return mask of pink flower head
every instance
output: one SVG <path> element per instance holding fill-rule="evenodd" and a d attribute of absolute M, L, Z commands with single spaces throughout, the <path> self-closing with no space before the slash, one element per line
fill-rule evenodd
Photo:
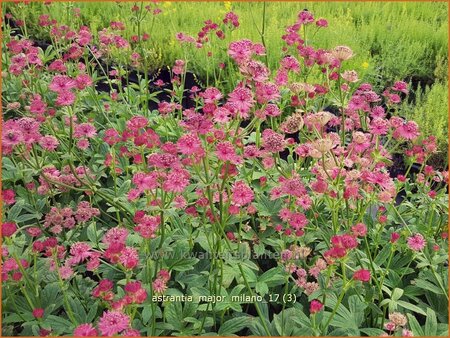
<path fill-rule="evenodd" d="M 72 256 L 70 259 L 70 264 L 74 265 L 80 263 L 91 256 L 91 251 L 90 253 L 91 248 L 89 244 L 81 242 L 77 242 L 73 244 L 72 245 L 70 249 L 70 253 Z"/>
<path fill-rule="evenodd" d="M 408 88 L 408 84 L 405 82 L 401 81 L 397 81 L 392 88 L 392 90 L 402 92 L 406 94 L 410 93 L 409 92 Z"/>
<path fill-rule="evenodd" d="M 239 64 L 244 62 L 250 60 L 254 52 L 253 49 L 253 42 L 247 39 L 243 39 L 243 40 L 231 42 L 228 49 L 228 55 L 229 55 Z"/>
<path fill-rule="evenodd" d="M 236 110 L 240 113 L 240 116 L 244 118 L 248 116 L 248 113 L 255 103 L 252 92 L 250 89 L 242 86 L 238 86 L 229 94 L 229 98 L 228 102 L 234 105 Z"/>
<path fill-rule="evenodd" d="M 107 231 L 103 238 L 102 242 L 109 245 L 116 243 L 125 244 L 128 234 L 128 233 L 127 229 L 119 227 L 115 227 Z"/>
<path fill-rule="evenodd" d="M 76 96 L 75 95 L 75 94 L 70 91 L 61 91 L 59 92 L 55 103 L 59 106 L 68 106 L 72 105 L 75 101 Z"/>
<path fill-rule="evenodd" d="M 58 93 L 70 91 L 71 89 L 76 87 L 77 84 L 76 81 L 67 76 L 63 75 L 56 75 L 52 80 L 52 81 L 49 86 L 50 90 Z"/>
<path fill-rule="evenodd" d="M 216 145 L 216 154 L 218 159 L 225 162 L 225 161 L 229 161 L 236 164 L 239 162 L 239 158 L 232 143 L 228 141 L 224 142 L 222 142 Z"/>
<path fill-rule="evenodd" d="M 352 227 L 352 231 L 355 236 L 363 237 L 364 236 L 367 234 L 367 229 L 366 225 L 362 223 L 359 223 L 353 226 Z"/>
<path fill-rule="evenodd" d="M 2 190 L 2 200 L 5 205 L 11 205 L 15 203 L 15 194 L 14 190 L 10 189 L 5 189 L 7 190 Z"/>
<path fill-rule="evenodd" d="M 407 239 L 407 244 L 410 249 L 414 251 L 419 251 L 423 250 L 426 245 L 426 242 L 424 238 L 421 234 L 418 233 L 412 236 Z"/>
<path fill-rule="evenodd" d="M 280 152 L 284 150 L 286 146 L 286 143 L 283 135 L 279 134 L 274 131 L 270 129 L 265 129 L 262 134 L 264 148 L 268 151 L 274 153 Z"/>
<path fill-rule="evenodd" d="M 190 155 L 195 154 L 201 152 L 203 150 L 201 142 L 197 135 L 191 134 L 186 134 L 182 136 L 181 136 L 177 142 L 178 151 L 183 154 L 186 155 Z"/>
<path fill-rule="evenodd" d="M 254 198 L 254 194 L 251 188 L 243 181 L 237 181 L 234 185 L 232 189 L 232 201 L 234 205 L 239 206 L 243 206 L 252 202 Z"/>
<path fill-rule="evenodd" d="M 125 247 L 121 252 L 119 259 L 119 262 L 127 269 L 132 269 L 136 267 L 138 265 L 139 261 L 139 256 L 137 250 L 133 248 L 129 247 Z"/>
<path fill-rule="evenodd" d="M 364 282 L 369 282 L 371 277 L 370 271 L 365 269 L 361 269 L 354 272 L 353 279 L 358 280 Z"/>
<path fill-rule="evenodd" d="M 42 318 L 44 314 L 44 309 L 40 308 L 35 308 L 32 313 L 35 318 Z"/>
<path fill-rule="evenodd" d="M 323 305 L 320 301 L 314 300 L 312 300 L 310 304 L 310 313 L 313 314 L 314 314 L 322 310 L 323 306 Z"/>
<path fill-rule="evenodd" d="M 87 324 L 82 324 L 76 327 L 73 333 L 73 336 L 88 336 L 86 337 L 93 336 L 98 336 L 98 334 L 96 330 L 93 326 L 92 324 L 86 323 Z"/>
<path fill-rule="evenodd" d="M 100 319 L 98 323 L 98 327 L 102 335 L 109 336 L 116 335 L 122 331 L 128 328 L 130 323 L 130 318 L 126 315 L 120 312 L 116 311 L 106 311 Z"/>
<path fill-rule="evenodd" d="M 48 151 L 53 151 L 58 147 L 59 143 L 58 139 L 55 137 L 51 135 L 47 135 L 41 138 L 40 139 L 38 143 L 44 149 Z"/>
<path fill-rule="evenodd" d="M 15 233 L 17 229 L 17 225 L 15 223 L 11 222 L 6 222 L 2 224 L 2 236 L 5 237 L 10 237 Z"/>
<path fill-rule="evenodd" d="M 403 138 L 407 140 L 413 140 L 417 138 L 420 135 L 419 128 L 416 122 L 412 121 L 408 121 L 408 122 L 403 124 L 398 128 L 395 131 L 393 135 L 396 138 Z"/>

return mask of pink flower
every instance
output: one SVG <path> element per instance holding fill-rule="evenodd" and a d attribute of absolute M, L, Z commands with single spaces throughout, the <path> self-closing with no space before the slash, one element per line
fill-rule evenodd
<path fill-rule="evenodd" d="M 370 271 L 365 269 L 361 269 L 354 272 L 353 279 L 358 280 L 364 282 L 369 282 L 371 277 Z"/>
<path fill-rule="evenodd" d="M 2 224 L 2 236 L 5 237 L 10 237 L 15 233 L 17 229 L 17 225 L 15 223 L 11 222 L 6 222 Z"/>
<path fill-rule="evenodd" d="M 82 324 L 76 327 L 73 333 L 73 336 L 88 336 L 86 337 L 93 336 L 97 336 L 98 334 L 96 330 L 92 325 L 93 324 L 85 323 L 87 324 Z"/>
<path fill-rule="evenodd" d="M 44 314 L 44 309 L 40 308 L 35 308 L 32 312 L 33 316 L 36 318 L 42 318 Z"/>
<path fill-rule="evenodd" d="M 234 185 L 232 189 L 232 201 L 234 205 L 239 206 L 243 206 L 252 202 L 254 198 L 254 194 L 251 188 L 243 181 L 237 181 Z"/>
<path fill-rule="evenodd" d="M 153 290 L 156 293 L 160 294 L 164 293 L 164 292 L 167 288 L 166 281 L 160 278 L 158 278 L 154 280 L 152 284 Z"/>
<path fill-rule="evenodd" d="M 106 311 L 100 319 L 98 323 L 98 327 L 102 335 L 111 336 L 116 335 L 129 327 L 130 319 L 127 315 L 117 311 Z"/>
<path fill-rule="evenodd" d="M 73 135 L 76 138 L 84 138 L 82 137 L 88 138 L 92 138 L 97 135 L 96 129 L 92 124 L 88 123 L 82 123 L 77 125 L 76 124 Z"/>
<path fill-rule="evenodd" d="M 413 140 L 417 138 L 420 135 L 419 128 L 416 122 L 412 121 L 408 121 L 407 123 L 403 124 L 398 128 L 395 131 L 393 135 L 395 138 L 399 138 L 399 137 L 403 138 L 407 140 Z"/>
<path fill-rule="evenodd" d="M 122 251 L 120 256 L 119 258 L 119 262 L 127 269 L 132 269 L 138 265 L 139 261 L 139 256 L 137 250 L 133 248 L 129 247 L 125 247 Z"/>
<path fill-rule="evenodd" d="M 319 27 L 328 27 L 328 23 L 326 19 L 320 18 L 322 19 L 318 19 L 316 22 L 316 25 Z"/>
<path fill-rule="evenodd" d="M 122 336 L 129 337 L 140 337 L 141 335 L 139 330 L 133 329 L 129 329 L 125 330 L 122 334 Z"/>
<path fill-rule="evenodd" d="M 91 248 L 89 244 L 81 242 L 77 242 L 73 244 L 72 245 L 70 249 L 70 253 L 73 257 L 70 258 L 70 264 L 74 265 L 83 262 L 83 261 L 91 256 L 91 251 L 90 253 Z"/>
<path fill-rule="evenodd" d="M 409 93 L 408 88 L 408 84 L 405 82 L 401 81 L 397 81 L 392 88 L 392 90 L 402 92 L 406 94 L 408 94 Z"/>
<path fill-rule="evenodd" d="M 402 329 L 402 336 L 405 337 L 413 337 L 414 335 L 412 331 L 407 329 Z"/>
<path fill-rule="evenodd" d="M 15 203 L 15 194 L 14 190 L 10 189 L 5 189 L 7 190 L 2 190 L 2 200 L 5 205 L 11 205 Z"/>
<path fill-rule="evenodd" d="M 243 40 L 231 42 L 228 49 L 228 55 L 229 55 L 239 64 L 245 61 L 250 60 L 253 54 L 253 42 L 247 39 L 243 39 Z"/>
<path fill-rule="evenodd" d="M 235 163 L 239 161 L 239 158 L 236 153 L 234 147 L 231 142 L 227 141 L 226 142 L 222 142 L 217 145 L 216 148 L 216 154 L 218 159 L 225 162 L 226 161 L 230 161 L 231 163 Z"/>
<path fill-rule="evenodd" d="M 63 75 L 56 75 L 52 80 L 52 81 L 49 86 L 49 90 L 59 93 L 67 92 L 76 87 L 77 83 L 72 79 L 67 76 Z"/>
<path fill-rule="evenodd" d="M 74 102 L 76 97 L 75 94 L 69 91 L 61 91 L 59 92 L 55 103 L 59 106 L 69 106 L 73 104 Z"/>
<path fill-rule="evenodd" d="M 91 78 L 89 75 L 85 74 L 81 74 L 77 76 L 75 80 L 76 81 L 76 85 L 79 90 L 82 90 L 87 87 L 92 86 L 93 83 Z"/>
<path fill-rule="evenodd" d="M 410 249 L 414 251 L 419 251 L 423 250 L 426 245 L 426 242 L 424 238 L 421 234 L 420 235 L 419 233 L 412 236 L 407 239 L 407 244 Z"/>
<path fill-rule="evenodd" d="M 351 228 L 354 235 L 357 236 L 363 237 L 364 236 L 367 234 L 367 229 L 366 225 L 362 223 L 358 223 Z"/>
<path fill-rule="evenodd" d="M 128 234 L 128 233 L 127 229 L 119 227 L 115 227 L 107 231 L 102 240 L 103 243 L 110 245 L 114 243 L 116 243 L 125 244 Z"/>
<path fill-rule="evenodd" d="M 40 139 L 38 143 L 44 149 L 48 151 L 53 151 L 58 147 L 59 143 L 59 142 L 56 137 L 50 135 L 46 135 Z"/>
<path fill-rule="evenodd" d="M 213 87 L 208 87 L 204 92 L 199 94 L 199 96 L 203 98 L 205 103 L 215 103 L 220 100 L 223 96 L 221 92 L 217 88 Z"/>
<path fill-rule="evenodd" d="M 198 153 L 202 151 L 203 150 L 202 145 L 200 140 L 197 135 L 191 134 L 188 134 L 181 136 L 177 142 L 178 151 L 183 154 L 186 155 L 190 155 Z"/>
<path fill-rule="evenodd" d="M 243 86 L 239 86 L 234 89 L 232 93 L 229 94 L 229 98 L 228 102 L 234 105 L 236 109 L 240 112 L 240 116 L 244 118 L 248 116 L 248 113 L 253 106 L 255 102 L 251 90 Z"/>
<path fill-rule="evenodd" d="M 277 133 L 270 129 L 265 129 L 262 134 L 263 144 L 264 148 L 268 151 L 274 153 L 280 152 L 284 150 L 286 146 L 286 143 L 283 135 Z"/>
<path fill-rule="evenodd" d="M 171 192 L 182 193 L 184 190 L 189 184 L 189 179 L 190 175 L 188 171 L 181 169 L 175 169 L 167 175 L 167 177 L 163 187 L 167 192 Z"/>
<path fill-rule="evenodd" d="M 70 266 L 65 266 L 67 265 L 60 267 L 59 272 L 61 279 L 65 280 L 71 278 L 73 276 L 74 272 Z"/>
<path fill-rule="evenodd" d="M 322 310 L 323 306 L 323 305 L 320 301 L 314 300 L 312 300 L 310 304 L 310 309 L 309 309 L 311 314 L 314 314 Z"/>
<path fill-rule="evenodd" d="M 279 91 L 278 86 L 273 83 L 262 83 L 258 82 L 256 85 L 256 98 L 258 103 L 262 104 L 267 103 L 270 101 L 274 101 L 278 100 L 281 96 Z"/>

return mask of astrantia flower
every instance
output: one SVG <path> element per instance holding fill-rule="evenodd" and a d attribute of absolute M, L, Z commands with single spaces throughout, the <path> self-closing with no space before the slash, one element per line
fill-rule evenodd
<path fill-rule="evenodd" d="M 55 137 L 51 135 L 46 135 L 40 139 L 38 143 L 44 149 L 48 151 L 53 151 L 58 147 L 59 143 L 58 139 Z"/>
<path fill-rule="evenodd" d="M 35 318 L 42 318 L 44 314 L 44 309 L 40 308 L 35 308 L 32 313 Z"/>
<path fill-rule="evenodd" d="M 56 75 L 52 80 L 52 81 L 49 86 L 49 90 L 59 93 L 66 92 L 76 87 L 77 84 L 76 81 L 64 75 Z"/>
<path fill-rule="evenodd" d="M 237 181 L 234 185 L 232 189 L 232 201 L 234 205 L 239 206 L 243 206 L 252 202 L 254 198 L 254 194 L 252 190 L 246 183 L 242 181 Z"/>
<path fill-rule="evenodd" d="M 164 292 L 167 288 L 167 282 L 164 280 L 160 278 L 158 278 L 154 280 L 152 284 L 153 290 L 156 293 L 160 294 L 164 293 Z"/>
<path fill-rule="evenodd" d="M 100 319 L 98 323 L 98 327 L 102 335 L 109 336 L 116 335 L 129 327 L 130 319 L 127 315 L 117 311 L 106 311 Z"/>
<path fill-rule="evenodd" d="M 227 141 L 226 142 L 222 142 L 217 145 L 216 148 L 216 154 L 218 159 L 225 162 L 226 161 L 230 161 L 231 163 L 235 163 L 238 157 L 234 148 L 234 147 L 231 142 Z"/>
<path fill-rule="evenodd" d="M 255 102 L 253 98 L 253 94 L 250 89 L 242 86 L 238 86 L 229 94 L 229 98 L 228 102 L 233 104 L 235 108 L 240 114 L 240 116 L 244 118 L 248 116 L 248 113 L 253 106 Z"/>
<path fill-rule="evenodd" d="M 113 243 L 118 243 L 125 244 L 128 233 L 127 229 L 119 227 L 115 227 L 107 231 L 102 240 L 102 242 L 109 245 Z"/>
<path fill-rule="evenodd" d="M 93 324 L 85 323 L 87 324 L 82 324 L 76 327 L 73 333 L 73 336 L 97 336 L 98 334 L 96 330 L 92 325 Z"/>
<path fill-rule="evenodd" d="M 314 300 L 312 300 L 310 304 L 310 313 L 313 314 L 314 314 L 322 310 L 323 306 L 323 305 L 320 301 Z"/>
<path fill-rule="evenodd" d="M 2 200 L 5 205 L 11 205 L 15 203 L 15 194 L 14 190 L 10 189 L 5 189 L 7 190 L 2 190 Z"/>
<path fill-rule="evenodd" d="M 369 282 L 371 277 L 370 271 L 365 269 L 361 269 L 354 272 L 353 279 L 358 280 L 364 282 Z"/>
<path fill-rule="evenodd" d="M 191 155 L 199 152 L 199 150 L 202 150 L 202 147 L 200 139 L 196 135 L 192 134 L 188 134 L 181 136 L 177 142 L 178 151 L 183 154 L 186 155 Z"/>
<path fill-rule="evenodd" d="M 61 106 L 69 106 L 73 104 L 75 100 L 76 97 L 75 94 L 70 91 L 61 91 L 60 93 L 59 91 L 56 101 L 56 105 Z"/>
<path fill-rule="evenodd" d="M 280 152 L 284 150 L 286 146 L 286 143 L 283 135 L 277 133 L 270 129 L 265 129 L 262 134 L 263 144 L 264 147 L 267 151 L 275 153 Z"/>
<path fill-rule="evenodd" d="M 17 225 L 15 223 L 11 222 L 6 222 L 2 224 L 2 236 L 6 237 L 10 237 L 11 236 L 15 233 L 17 229 Z"/>
<path fill-rule="evenodd" d="M 91 138 L 97 135 L 96 129 L 93 124 L 87 123 L 82 123 L 77 125 L 76 124 L 73 135 L 76 138 L 83 138 L 83 137 L 87 138 Z"/>
<path fill-rule="evenodd" d="M 406 325 L 407 324 L 407 320 L 406 316 L 398 312 L 393 312 L 389 314 L 389 320 L 397 326 L 401 326 L 402 327 Z"/>
<path fill-rule="evenodd" d="M 127 269 L 132 269 L 138 265 L 139 261 L 139 256 L 137 250 L 133 248 L 129 247 L 125 247 L 122 251 L 120 256 L 119 258 L 119 262 Z"/>
<path fill-rule="evenodd" d="M 407 239 L 407 243 L 409 248 L 414 251 L 419 251 L 423 250 L 426 245 L 426 242 L 424 238 L 421 234 L 420 235 L 419 233 L 412 236 Z"/>
<path fill-rule="evenodd" d="M 70 264 L 76 264 L 80 263 L 86 259 L 90 257 L 91 253 L 90 251 L 91 249 L 90 245 L 86 243 L 81 242 L 77 242 L 73 244 L 72 245 L 70 249 L 70 253 L 72 256 L 70 259 Z"/>

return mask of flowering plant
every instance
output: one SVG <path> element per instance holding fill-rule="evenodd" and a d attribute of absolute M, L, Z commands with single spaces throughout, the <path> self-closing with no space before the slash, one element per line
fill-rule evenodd
<path fill-rule="evenodd" d="M 326 19 L 316 19 L 309 11 L 301 11 L 282 37 L 286 44 L 277 69 L 271 69 L 264 63 L 265 45 L 245 39 L 230 42 L 227 49 L 231 61 L 226 63 L 240 78 L 227 93 L 218 82 L 206 88 L 185 88 L 189 59 L 177 60 L 171 69 L 170 89 L 161 80 L 155 82 L 161 89 L 155 93 L 149 85 L 147 73 L 132 84 L 123 68 L 101 61 L 114 48 L 123 49 L 123 57 L 139 69 L 147 69 L 142 35 L 127 39 L 120 34 L 123 23 L 115 22 L 108 28 L 93 33 L 87 26 L 67 27 L 45 18 L 54 45 L 44 50 L 35 46 L 29 38 L 13 37 L 4 40 L 3 77 L 4 121 L 2 131 L 3 175 L 2 318 L 8 335 L 215 335 L 434 335 L 447 333 L 448 314 L 443 311 L 448 302 L 447 257 L 448 172 L 427 165 L 427 160 L 436 150 L 434 137 L 421 134 L 416 123 L 401 118 L 398 106 L 408 93 L 407 83 L 399 81 L 377 94 L 369 83 L 361 83 L 355 71 L 345 69 L 345 62 L 354 54 L 347 45 L 328 50 L 314 48 L 307 36 L 328 26 Z M 208 21 L 197 40 L 182 33 L 176 37 L 183 43 L 206 43 L 212 31 L 220 38 L 240 25 L 236 13 L 227 13 L 220 31 L 217 24 Z M 405 164 L 404 173 L 393 174 L 392 166 L 399 157 Z M 137 25 L 144 12 L 135 5 Z M 106 81 L 108 92 L 101 92 L 102 81 Z M 166 100 L 156 98 L 165 90 Z"/>

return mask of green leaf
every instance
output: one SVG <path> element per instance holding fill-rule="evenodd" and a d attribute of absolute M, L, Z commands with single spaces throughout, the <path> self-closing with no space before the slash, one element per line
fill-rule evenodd
<path fill-rule="evenodd" d="M 182 259 L 177 261 L 169 267 L 169 269 L 177 271 L 186 271 L 194 269 L 194 265 L 198 263 L 196 262 L 199 262 L 199 259 L 195 258 L 185 258 L 187 259 Z"/>
<path fill-rule="evenodd" d="M 267 284 L 263 282 L 257 282 L 255 286 L 255 291 L 258 293 L 262 296 L 266 295 L 269 291 Z"/>
<path fill-rule="evenodd" d="M 362 328 L 364 329 L 360 329 L 360 331 L 368 336 L 372 336 L 377 337 L 382 336 L 380 335 L 385 334 L 385 331 L 382 330 L 377 328 Z"/>
<path fill-rule="evenodd" d="M 229 335 L 237 332 L 245 328 L 250 326 L 253 318 L 249 316 L 241 316 L 243 317 L 239 317 L 233 318 L 225 322 L 219 329 L 218 334 L 221 335 Z"/>
<path fill-rule="evenodd" d="M 437 332 L 437 320 L 435 310 L 434 312 L 431 308 L 427 308 L 427 317 L 425 325 L 425 330 L 424 334 L 427 336 L 435 336 Z"/>
<path fill-rule="evenodd" d="M 423 336 L 425 335 L 420 325 L 415 317 L 415 316 L 412 315 L 408 313 L 407 315 L 408 319 L 409 326 L 413 332 L 414 336 Z"/>
<path fill-rule="evenodd" d="M 49 315 L 46 319 L 45 323 L 49 324 L 54 331 L 59 334 L 66 333 L 72 333 L 74 328 L 73 324 L 69 321 L 63 318 L 52 315 Z"/>
<path fill-rule="evenodd" d="M 442 295 L 443 293 L 441 289 L 435 285 L 424 279 L 415 279 L 414 282 L 415 285 L 420 288 L 426 290 L 430 291 L 436 294 L 440 294 Z"/>
<path fill-rule="evenodd" d="M 399 300 L 402 296 L 404 292 L 402 289 L 396 288 L 395 288 L 392 293 L 391 298 L 394 302 L 395 301 Z"/>
<path fill-rule="evenodd" d="M 391 252 L 391 244 L 387 244 L 389 245 L 384 246 L 382 250 L 378 253 L 377 257 L 374 259 L 374 263 L 380 266 L 385 263 Z"/>
<path fill-rule="evenodd" d="M 425 316 L 427 315 L 426 312 L 417 306 L 409 303 L 405 301 L 399 300 L 398 299 L 397 304 L 400 306 L 407 309 L 417 313 L 421 314 Z"/>

